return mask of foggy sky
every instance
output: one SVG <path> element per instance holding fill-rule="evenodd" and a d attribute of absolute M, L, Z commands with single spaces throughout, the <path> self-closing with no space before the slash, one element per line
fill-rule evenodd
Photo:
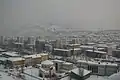
<path fill-rule="evenodd" d="M 120 29 L 120 0 L 0 0 L 0 8 L 2 5 L 2 8 L 0 12 L 0 16 L 5 18 L 3 22 L 3 18 L 0 18 L 0 31 L 12 29 L 20 27 L 24 25 L 31 24 L 47 24 L 51 23 L 56 24 L 65 25 L 68 27 L 75 27 L 80 29 L 89 30 L 96 30 L 100 28 L 103 29 Z M 4 17 L 3 15 L 4 13 Z M 4 21 L 4 25 L 3 23 Z"/>

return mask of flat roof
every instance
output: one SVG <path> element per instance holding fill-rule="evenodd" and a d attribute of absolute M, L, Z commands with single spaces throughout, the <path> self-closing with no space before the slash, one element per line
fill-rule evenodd
<path fill-rule="evenodd" d="M 102 50 L 106 48 L 98 48 L 98 50 Z"/>
<path fill-rule="evenodd" d="M 24 58 L 20 57 L 16 58 L 9 58 L 7 59 L 11 61 L 15 61 L 26 60 Z"/>
<path fill-rule="evenodd" d="M 72 65 L 73 63 L 68 62 L 64 62 L 63 64 L 68 65 Z"/>
<path fill-rule="evenodd" d="M 54 48 L 54 50 L 63 51 L 71 51 L 67 49 L 62 49 Z"/>
<path fill-rule="evenodd" d="M 97 44 L 98 47 L 109 47 L 105 44 Z"/>
<path fill-rule="evenodd" d="M 94 48 L 94 46 L 93 46 L 81 45 L 80 48 Z"/>
<path fill-rule="evenodd" d="M 85 63 L 93 65 L 101 65 L 106 66 L 104 65 L 113 66 L 119 66 L 117 64 L 108 62 L 101 62 L 99 63 L 101 64 L 97 64 L 100 62 L 97 61 L 91 61 L 81 60 L 76 61 L 78 62 Z"/>
<path fill-rule="evenodd" d="M 54 62 L 63 62 L 65 61 L 54 59 L 56 60 L 51 60 Z"/>
<path fill-rule="evenodd" d="M 94 43 L 90 42 L 92 43 L 86 43 L 89 45 L 93 45 L 97 43 Z"/>
<path fill-rule="evenodd" d="M 49 65 L 50 64 L 54 64 L 51 60 L 47 60 L 40 63 L 42 64 Z"/>
<path fill-rule="evenodd" d="M 73 46 L 77 46 L 78 45 L 79 46 L 81 44 L 68 44 L 66 45 Z"/>
<path fill-rule="evenodd" d="M 6 55 L 14 57 L 19 56 L 21 55 L 15 54 L 18 52 L 2 52 L 2 54 L 6 54 Z"/>
<path fill-rule="evenodd" d="M 24 43 L 15 42 L 14 44 L 23 45 Z"/>
<path fill-rule="evenodd" d="M 7 60 L 9 58 L 1 57 L 0 56 L 0 60 L 3 61 Z"/>
<path fill-rule="evenodd" d="M 75 51 L 76 50 L 81 50 L 81 48 L 74 48 Z M 73 50 L 73 49 L 69 49 L 72 50 Z"/>
<path fill-rule="evenodd" d="M 4 49 L 0 48 L 0 51 L 6 51 Z"/>
<path fill-rule="evenodd" d="M 41 57 L 43 55 L 48 55 L 48 53 L 40 53 Z"/>
<path fill-rule="evenodd" d="M 92 72 L 87 70 L 86 70 L 82 68 L 81 68 L 83 71 L 83 76 L 87 75 L 88 74 Z M 70 70 L 76 74 L 80 75 L 79 72 L 80 69 L 78 68 L 74 68 L 76 69 Z"/>
<path fill-rule="evenodd" d="M 41 57 L 41 54 L 36 54 L 32 55 L 25 55 L 24 58 L 31 58 L 29 57 L 34 58 Z"/>
<path fill-rule="evenodd" d="M 106 54 L 106 52 L 94 50 L 94 52 L 102 54 Z M 92 52 L 93 52 L 93 50 L 87 50 L 85 51 Z"/>

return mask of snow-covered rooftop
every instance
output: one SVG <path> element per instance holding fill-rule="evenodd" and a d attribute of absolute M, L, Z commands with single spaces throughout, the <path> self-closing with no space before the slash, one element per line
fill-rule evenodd
<path fill-rule="evenodd" d="M 47 65 L 51 64 L 52 66 L 54 63 L 52 61 L 48 60 L 41 62 L 41 64 Z"/>
<path fill-rule="evenodd" d="M 1 54 L 4 54 L 9 56 L 16 57 L 21 56 L 16 53 L 18 52 L 4 52 Z"/>
<path fill-rule="evenodd" d="M 6 73 L 2 72 L 0 72 L 1 75 L 0 80 L 15 80 L 12 76 L 8 76 Z"/>
<path fill-rule="evenodd" d="M 0 48 L 0 51 L 6 51 L 4 49 Z"/>
<path fill-rule="evenodd" d="M 62 49 L 54 48 L 54 50 L 63 51 L 71 51 L 67 49 Z"/>
<path fill-rule="evenodd" d="M 75 50 L 78 51 L 76 50 L 81 50 L 81 48 L 74 48 L 74 51 Z M 72 50 L 73 50 L 73 49 L 69 49 Z"/>
<path fill-rule="evenodd" d="M 109 47 L 105 44 L 97 44 L 98 47 Z"/>
<path fill-rule="evenodd" d="M 78 68 L 74 68 L 76 69 L 70 70 L 76 74 L 81 75 L 79 74 L 80 72 L 79 73 L 80 69 Z M 88 74 L 92 72 L 84 69 L 83 70 L 83 76 L 87 75 Z"/>
<path fill-rule="evenodd" d="M 32 55 L 25 55 L 24 58 L 31 58 L 29 57 L 34 58 L 41 57 L 41 54 L 36 54 Z"/>
<path fill-rule="evenodd" d="M 62 64 L 67 65 L 72 65 L 74 63 L 65 62 Z"/>
<path fill-rule="evenodd" d="M 93 42 L 89 43 L 86 44 L 90 45 L 95 45 L 97 43 L 91 43 Z"/>
<path fill-rule="evenodd" d="M 94 46 L 93 46 L 81 45 L 80 48 L 94 48 Z"/>
<path fill-rule="evenodd" d="M 85 80 L 108 80 L 108 77 L 106 76 L 102 76 L 92 75 L 87 79 Z"/>
<path fill-rule="evenodd" d="M 73 46 L 79 46 L 81 44 L 68 44 L 66 45 Z"/>
<path fill-rule="evenodd" d="M 60 62 L 61 63 L 65 61 L 60 60 L 56 60 L 58 59 L 54 60 L 51 61 L 55 62 Z"/>
<path fill-rule="evenodd" d="M 21 57 L 18 57 L 14 58 L 8 58 L 8 60 L 12 61 L 16 61 L 25 60 L 25 59 Z"/>
<path fill-rule="evenodd" d="M 112 75 L 107 79 L 112 80 L 120 80 L 120 72 L 117 73 Z"/>
<path fill-rule="evenodd" d="M 104 67 L 105 65 L 112 66 L 119 66 L 117 64 L 108 62 L 100 62 L 101 63 L 99 64 L 100 63 L 96 61 L 91 61 L 81 60 L 76 61 L 79 63 L 79 62 L 84 63 L 95 65 L 103 65 Z"/>
<path fill-rule="evenodd" d="M 7 60 L 8 59 L 4 57 L 0 57 L 0 60 L 3 61 Z"/>
<path fill-rule="evenodd" d="M 94 50 L 95 53 L 106 54 L 106 52 Z M 93 50 L 87 50 L 85 51 L 92 52 L 93 52 Z"/>

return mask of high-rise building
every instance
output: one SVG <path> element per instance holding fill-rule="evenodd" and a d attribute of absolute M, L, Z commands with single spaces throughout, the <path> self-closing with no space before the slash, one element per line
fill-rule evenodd
<path fill-rule="evenodd" d="M 0 39 L 0 44 L 4 44 L 5 42 L 5 36 L 1 36 Z"/>
<path fill-rule="evenodd" d="M 43 40 L 36 40 L 35 43 L 35 47 L 37 52 L 41 52 L 45 50 L 45 41 Z"/>
<path fill-rule="evenodd" d="M 19 44 L 20 40 L 20 37 L 17 37 L 16 39 L 16 43 L 17 41 Z"/>
<path fill-rule="evenodd" d="M 20 43 L 24 43 L 24 39 L 25 41 L 24 37 L 25 36 L 20 36 Z"/>
<path fill-rule="evenodd" d="M 34 36 L 28 37 L 28 41 L 27 39 L 28 43 L 29 44 L 35 44 L 35 40 Z"/>

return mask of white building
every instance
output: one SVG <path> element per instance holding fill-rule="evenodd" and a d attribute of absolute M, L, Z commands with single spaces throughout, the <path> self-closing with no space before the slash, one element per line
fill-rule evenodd
<path fill-rule="evenodd" d="M 47 79 L 51 78 L 55 78 L 56 76 L 56 71 L 54 65 L 54 63 L 52 61 L 48 60 L 44 61 L 41 63 L 41 66 L 39 70 L 39 76 L 45 78 L 49 78 Z"/>
<path fill-rule="evenodd" d="M 93 74 L 104 75 L 112 75 L 112 74 L 117 72 L 118 68 L 118 65 L 114 63 L 98 62 L 92 61 L 78 60 L 77 62 L 79 67 L 81 67 L 88 70 L 91 70 Z"/>

